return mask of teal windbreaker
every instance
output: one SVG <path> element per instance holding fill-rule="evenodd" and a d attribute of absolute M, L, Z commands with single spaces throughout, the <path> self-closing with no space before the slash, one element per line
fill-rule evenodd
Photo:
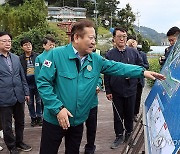
<path fill-rule="evenodd" d="M 43 53 L 42 53 L 36 57 L 35 62 L 35 78 L 37 82 L 37 76 L 38 76 L 44 61 L 45 61 L 46 58 L 50 51 L 48 51 L 48 52 L 44 50 Z"/>
<path fill-rule="evenodd" d="M 111 61 L 107 60 L 95 53 L 88 54 L 86 59 L 80 69 L 79 74 L 76 65 L 76 60 L 77 58 L 72 47 L 72 44 L 68 44 L 68 45 L 60 47 L 55 48 L 49 53 L 44 62 L 39 74 L 37 78 L 37 86 L 44 104 L 44 119 L 48 122 L 54 124 L 59 125 L 56 115 L 59 113 L 59 109 L 62 105 L 70 111 L 73 117 L 69 117 L 70 123 L 71 126 L 75 126 L 80 124 L 84 122 L 88 118 L 89 112 L 93 105 L 94 95 L 100 74 L 101 73 L 111 75 L 118 75 L 124 77 L 130 77 L 139 78 L 144 77 L 144 68 L 140 66 L 125 64 L 119 62 Z"/>

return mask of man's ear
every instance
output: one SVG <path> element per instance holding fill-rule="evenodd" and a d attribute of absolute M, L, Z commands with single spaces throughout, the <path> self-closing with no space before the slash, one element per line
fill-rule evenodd
<path fill-rule="evenodd" d="M 77 43 L 78 43 L 79 37 L 80 36 L 76 33 L 75 35 L 74 33 L 74 42 Z"/>

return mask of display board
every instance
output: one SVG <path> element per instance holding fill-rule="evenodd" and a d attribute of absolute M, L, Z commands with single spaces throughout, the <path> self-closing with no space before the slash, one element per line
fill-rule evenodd
<path fill-rule="evenodd" d="M 145 102 L 144 111 L 145 119 L 144 117 L 145 132 L 146 153 L 153 154 L 174 154 L 178 152 L 180 148 L 180 36 L 173 48 L 170 52 L 169 56 L 160 72 L 166 76 L 166 80 L 162 81 L 156 81 L 152 89 Z"/>

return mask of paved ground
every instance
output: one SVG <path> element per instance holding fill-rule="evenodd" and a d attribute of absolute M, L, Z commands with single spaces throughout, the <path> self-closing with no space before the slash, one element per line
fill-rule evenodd
<path fill-rule="evenodd" d="M 113 121 L 112 106 L 110 102 L 106 100 L 105 94 L 104 92 L 100 92 L 99 97 L 99 105 L 98 120 L 98 124 L 96 142 L 96 154 L 120 154 L 122 150 L 124 145 L 123 145 L 119 148 L 114 150 L 110 149 L 110 146 L 113 141 L 115 138 L 113 127 Z M 41 131 L 41 127 L 34 127 L 34 128 L 30 126 L 30 119 L 28 114 L 27 105 L 26 108 L 26 120 L 24 136 L 24 141 L 28 144 L 32 146 L 33 148 L 31 152 L 28 152 L 30 154 L 38 154 L 39 152 L 40 139 Z M 80 149 L 80 154 L 83 154 L 84 150 L 84 146 L 86 143 L 85 135 L 83 135 L 83 138 Z M 147 96 L 149 92 L 149 88 L 145 86 L 144 90 L 142 100 L 143 103 L 144 101 Z M 0 138 L 0 145 L 2 145 L 4 149 L 4 150 L 0 152 L 2 154 L 8 154 L 8 150 L 7 150 L 5 145 Z M 60 149 L 59 154 L 64 153 L 64 143 L 62 143 L 60 147 Z M 27 152 L 25 153 L 26 152 L 21 152 L 21 154 L 27 154 Z"/>

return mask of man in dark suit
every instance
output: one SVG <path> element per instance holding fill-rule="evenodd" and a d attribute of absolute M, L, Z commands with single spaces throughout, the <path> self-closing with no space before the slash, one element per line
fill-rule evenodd
<path fill-rule="evenodd" d="M 120 144 L 121 144 L 125 141 L 126 142 L 130 136 L 133 130 L 133 125 L 134 109 L 136 96 L 136 92 L 138 80 L 137 78 L 129 78 L 113 76 L 105 75 L 104 81 L 105 85 L 106 92 L 106 96 L 108 100 L 113 101 L 114 124 L 114 128 L 116 136 L 115 140 L 114 141 L 111 146 L 112 149 L 118 148 Z M 127 33 L 125 29 L 121 28 L 115 28 L 114 32 L 113 33 L 113 39 L 116 45 L 116 47 L 112 49 L 107 53 L 106 57 L 107 59 L 128 64 L 139 65 L 141 66 L 143 62 L 137 50 L 126 46 L 127 38 Z M 125 133 L 125 138 L 124 135 L 124 131 Z"/>
<path fill-rule="evenodd" d="M 144 78 L 139 78 L 138 81 L 137 88 L 136 99 L 134 113 L 134 121 L 137 122 L 138 120 L 138 116 L 137 116 L 139 113 L 140 106 L 141 100 L 142 91 L 145 84 L 145 82 Z M 127 46 L 137 49 L 137 50 L 139 53 L 142 59 L 143 63 L 143 67 L 147 69 L 149 69 L 149 65 L 146 54 L 143 52 L 142 52 L 140 48 L 137 48 L 138 42 L 137 42 L 135 37 L 129 37 L 128 41 L 127 42 Z"/>
<path fill-rule="evenodd" d="M 18 149 L 22 150 L 23 151 L 30 151 L 32 148 L 24 143 L 23 141 L 24 119 L 24 103 L 25 101 L 29 102 L 29 91 L 27 83 L 24 74 L 23 69 L 18 56 L 10 52 L 11 48 L 11 43 L 12 39 L 11 35 L 5 32 L 0 32 L 0 114 L 2 125 L 3 132 L 4 136 L 4 140 L 10 152 L 10 154 L 17 154 L 19 153 Z M 14 117 L 15 123 L 15 135 L 13 134 L 12 125 L 12 117 Z"/>

